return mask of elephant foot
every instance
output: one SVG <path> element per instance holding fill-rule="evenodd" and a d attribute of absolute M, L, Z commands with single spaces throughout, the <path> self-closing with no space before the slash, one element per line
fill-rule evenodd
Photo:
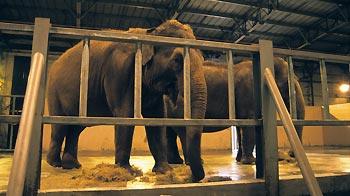
<path fill-rule="evenodd" d="M 164 163 L 156 164 L 155 165 L 152 170 L 152 172 L 164 174 L 168 171 L 171 171 L 172 169 L 172 167 L 166 162 L 162 162 Z"/>
<path fill-rule="evenodd" d="M 293 151 L 291 150 L 289 150 L 288 154 L 290 155 L 288 156 L 295 158 L 295 155 Z"/>
<path fill-rule="evenodd" d="M 202 166 L 197 169 L 192 169 L 192 168 L 191 166 L 192 176 L 192 182 L 196 183 L 197 182 L 198 182 L 204 178 L 205 176 L 204 170 Z"/>
<path fill-rule="evenodd" d="M 248 155 L 250 156 L 242 156 L 241 163 L 243 164 L 247 164 L 247 165 L 255 163 L 256 160 L 254 156 L 252 155 Z"/>
<path fill-rule="evenodd" d="M 175 156 L 172 156 L 167 158 L 168 159 L 168 163 L 171 164 L 183 164 L 183 159 L 179 156 L 173 157 Z"/>
<path fill-rule="evenodd" d="M 242 156 L 242 152 L 239 150 L 236 156 L 236 162 L 241 162 Z"/>
<path fill-rule="evenodd" d="M 72 169 L 77 168 L 78 170 L 81 166 L 81 165 L 78 160 L 68 153 L 64 153 L 62 159 L 62 168 L 65 169 Z"/>
<path fill-rule="evenodd" d="M 50 150 L 48 154 L 47 153 L 47 158 L 46 160 L 49 165 L 55 167 L 60 167 L 62 166 L 62 162 L 60 157 L 58 155 L 57 157 L 52 154 Z"/>

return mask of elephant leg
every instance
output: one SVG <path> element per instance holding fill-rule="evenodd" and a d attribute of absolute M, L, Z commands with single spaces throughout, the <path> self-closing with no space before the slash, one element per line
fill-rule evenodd
<path fill-rule="evenodd" d="M 62 156 L 62 167 L 63 169 L 67 169 L 80 168 L 81 166 L 80 162 L 79 164 L 77 153 L 78 155 L 78 144 L 79 136 L 82 131 L 85 128 L 81 126 L 69 126 L 70 130 L 67 133 L 65 145 L 64 152 Z"/>
<path fill-rule="evenodd" d="M 152 170 L 154 172 L 160 173 L 164 173 L 167 171 L 171 170 L 171 168 L 167 160 L 167 148 L 166 133 L 166 129 L 163 125 L 163 127 L 157 126 L 147 126 L 145 127 L 146 131 L 146 134 L 148 142 L 149 148 L 152 154 L 155 161 L 155 164 Z M 154 98 L 155 100 L 155 104 L 152 104 L 151 108 L 145 109 L 147 108 L 143 108 L 143 113 L 144 117 L 151 118 L 160 118 L 164 117 L 164 112 L 163 101 L 162 97 L 158 97 L 158 99 L 157 100 L 155 96 Z"/>
<path fill-rule="evenodd" d="M 187 127 L 186 128 L 186 149 L 187 155 L 186 157 L 189 162 L 190 167 L 192 172 L 192 180 L 193 182 L 197 182 L 205 177 L 204 169 L 202 164 L 201 153 L 201 137 L 202 133 L 201 132 L 203 127 L 189 126 Z"/>
<path fill-rule="evenodd" d="M 300 138 L 301 144 L 302 142 L 302 136 L 303 126 L 295 126 L 297 133 L 299 140 Z M 288 153 L 290 157 L 295 157 L 294 153 L 292 149 L 290 149 Z"/>
<path fill-rule="evenodd" d="M 243 128 L 239 127 L 236 127 L 237 138 L 238 146 L 238 151 L 236 157 L 236 161 L 239 162 L 241 161 L 242 155 L 242 150 L 241 135 L 241 129 Z"/>
<path fill-rule="evenodd" d="M 166 142 L 165 129 L 164 127 L 160 127 L 148 126 L 149 127 L 145 127 L 146 131 L 147 138 L 149 146 L 149 148 L 154 158 L 155 162 L 155 164 L 152 170 L 152 172 L 160 173 L 164 173 L 167 171 L 171 170 L 171 168 L 168 163 L 167 159 L 166 150 Z"/>
<path fill-rule="evenodd" d="M 254 158 L 253 153 L 255 142 L 255 131 L 254 127 L 244 127 L 246 128 L 242 128 L 241 137 L 242 152 L 242 156 L 241 163 L 244 164 L 251 164 L 255 162 L 255 156 Z"/>
<path fill-rule="evenodd" d="M 62 165 L 62 163 L 60 155 L 63 141 L 69 127 L 68 125 L 53 124 L 52 127 L 51 137 L 50 144 L 47 156 L 47 163 L 52 166 L 55 167 L 61 167 Z"/>
<path fill-rule="evenodd" d="M 180 157 L 178 148 L 177 143 L 177 134 L 173 129 L 172 127 L 166 127 L 167 145 L 167 157 L 168 163 L 173 164 L 183 164 L 183 159 Z"/>
<path fill-rule="evenodd" d="M 115 164 L 127 169 L 131 172 L 132 170 L 129 160 L 130 160 L 130 156 L 132 144 L 132 140 L 134 131 L 134 127 L 132 126 L 117 126 L 116 124 L 115 129 L 115 137 L 116 135 L 115 146 L 116 151 L 115 160 Z"/>

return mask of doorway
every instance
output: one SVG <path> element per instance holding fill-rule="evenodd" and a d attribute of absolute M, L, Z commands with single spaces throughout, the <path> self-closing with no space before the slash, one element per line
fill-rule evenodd
<path fill-rule="evenodd" d="M 15 56 L 14 58 L 13 75 L 12 82 L 11 95 L 25 95 L 30 66 L 31 57 L 20 56 Z M 8 143 L 8 147 L 12 149 L 14 149 L 17 136 L 18 132 L 19 124 L 14 124 L 16 125 L 9 125 Z M 11 115 L 21 115 L 23 106 L 24 98 L 20 98 L 18 97 L 16 98 L 11 98 L 11 105 L 14 104 L 14 108 L 15 109 L 10 112 Z"/>

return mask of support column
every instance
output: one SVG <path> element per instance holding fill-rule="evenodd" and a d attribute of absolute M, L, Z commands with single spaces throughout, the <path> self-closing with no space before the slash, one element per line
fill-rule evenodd
<path fill-rule="evenodd" d="M 40 184 L 41 162 L 42 140 L 42 120 L 45 96 L 47 65 L 47 51 L 49 30 L 51 25 L 49 19 L 41 18 L 36 18 L 34 28 L 31 65 L 24 101 L 23 108 L 15 150 L 12 167 L 9 180 L 7 195 L 36 195 Z"/>
<path fill-rule="evenodd" d="M 327 77 L 327 73 L 326 68 L 325 61 L 326 60 L 322 59 L 320 61 L 320 71 L 321 79 L 322 97 L 322 103 L 323 118 L 324 120 L 329 119 L 329 99 L 328 90 Z"/>
<path fill-rule="evenodd" d="M 296 101 L 296 97 L 295 84 L 294 82 L 295 78 L 293 64 L 292 57 L 290 56 L 287 57 L 288 65 L 288 77 L 289 95 L 289 106 L 290 112 L 292 119 L 297 119 Z"/>
<path fill-rule="evenodd" d="M 80 85 L 80 93 L 79 112 L 79 116 L 87 117 L 87 108 L 88 90 L 89 70 L 89 39 L 87 38 L 85 38 L 83 44 L 83 48 L 81 66 Z"/>
<path fill-rule="evenodd" d="M 267 195 L 278 195 L 278 182 L 279 178 L 278 167 L 277 133 L 276 120 L 276 109 L 271 94 L 269 93 L 267 85 L 263 75 L 265 68 L 270 68 L 273 74 L 274 72 L 273 50 L 272 41 L 264 40 L 259 40 L 260 63 L 261 83 L 262 112 L 263 120 L 264 155 L 265 171 L 264 175 L 265 177 L 265 184 Z"/>

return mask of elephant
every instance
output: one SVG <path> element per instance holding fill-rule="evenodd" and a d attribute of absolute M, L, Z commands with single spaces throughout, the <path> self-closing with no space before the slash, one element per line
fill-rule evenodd
<path fill-rule="evenodd" d="M 227 65 L 213 62 L 211 61 L 205 61 L 203 65 L 205 77 L 207 85 L 208 94 L 207 101 L 207 108 L 205 118 L 210 119 L 228 119 L 228 87 Z M 251 119 L 255 117 L 253 86 L 253 64 L 251 60 L 246 60 L 234 65 L 235 100 L 236 118 L 241 119 Z M 236 159 L 237 162 L 241 162 L 243 164 L 252 164 L 255 160 L 255 159 L 252 153 L 255 145 L 255 131 L 254 127 L 237 127 L 237 131 L 239 148 Z M 282 95 L 285 104 L 289 109 L 288 64 L 281 58 L 275 57 L 274 62 L 275 76 L 278 87 Z M 183 161 L 179 154 L 176 140 L 178 134 L 182 143 L 186 142 L 184 136 L 178 133 L 178 130 L 182 127 L 171 127 L 167 126 L 167 152 L 168 162 L 172 164 L 182 164 Z M 305 105 L 302 91 L 299 83 L 296 77 L 293 80 L 296 91 L 297 119 L 304 119 L 305 115 Z M 167 117 L 178 117 L 182 115 L 182 107 L 177 107 L 170 102 L 168 97 L 164 96 L 165 109 Z M 203 133 L 207 133 L 216 132 L 228 128 L 226 127 L 219 126 L 217 127 L 204 127 Z M 302 139 L 302 126 L 296 126 L 297 133 L 301 141 Z M 290 150 L 289 155 L 294 156 Z M 186 159 L 186 153 L 184 153 L 185 161 Z"/>
<path fill-rule="evenodd" d="M 88 99 L 87 117 L 133 117 L 134 98 L 134 78 L 135 44 L 116 42 L 91 40 L 89 56 L 90 61 L 88 85 Z M 146 118 L 164 118 L 163 95 L 168 95 L 175 104 L 178 98 L 183 97 L 183 75 L 184 49 L 179 47 L 143 45 L 142 78 L 142 115 Z M 81 42 L 65 52 L 53 63 L 49 73 L 48 88 L 48 102 L 49 114 L 53 116 L 77 116 L 79 112 L 79 93 L 82 46 Z M 51 140 L 47 156 L 47 161 L 51 166 L 69 169 L 81 167 L 77 156 L 79 135 L 87 127 L 79 125 L 67 125 L 57 124 L 52 126 Z M 202 65 L 205 60 L 198 49 L 189 49 L 191 81 L 191 104 L 192 118 L 204 119 L 207 93 Z M 166 147 L 166 135 L 164 127 L 146 126 L 146 133 L 149 147 L 155 161 L 153 172 L 163 173 L 172 169 L 167 162 Z M 133 134 L 133 126 L 127 126 L 115 125 L 115 164 L 132 171 L 129 161 Z M 200 156 L 200 143 L 202 127 L 187 127 L 188 152 L 193 181 L 198 181 L 204 178 L 204 171 Z M 169 20 L 152 29 L 132 29 L 127 32 L 190 39 L 195 39 L 192 29 L 176 20 Z M 61 149 L 65 137 L 65 147 L 61 157 Z"/>

